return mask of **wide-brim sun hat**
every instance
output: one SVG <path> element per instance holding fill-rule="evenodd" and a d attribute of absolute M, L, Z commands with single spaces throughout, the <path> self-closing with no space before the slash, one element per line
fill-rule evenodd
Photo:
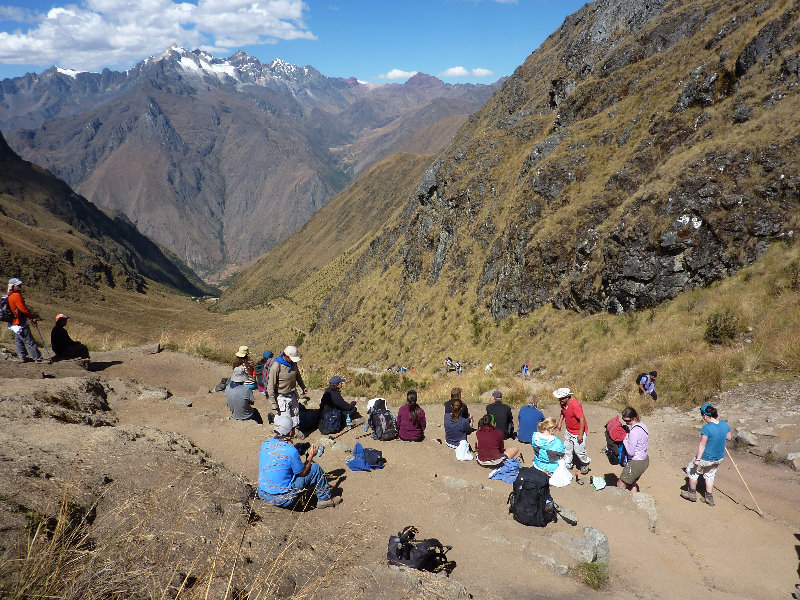
<path fill-rule="evenodd" d="M 236 356 L 240 358 L 245 358 L 249 353 L 249 346 L 245 345 L 241 345 L 235 355 Z"/>
<path fill-rule="evenodd" d="M 561 399 L 570 397 L 572 393 L 571 392 L 570 388 L 566 387 L 556 389 L 553 393 L 554 397 L 560 400 Z"/>
<path fill-rule="evenodd" d="M 284 354 L 294 362 L 297 362 L 301 360 L 298 350 L 296 346 L 287 346 L 284 350 Z"/>
<path fill-rule="evenodd" d="M 231 377 L 231 381 L 237 383 L 244 383 L 248 380 L 245 370 L 244 366 L 239 366 L 234 369 Z"/>
<path fill-rule="evenodd" d="M 9 286 L 19 286 L 23 285 L 23 282 L 17 278 L 11 278 L 8 283 Z"/>

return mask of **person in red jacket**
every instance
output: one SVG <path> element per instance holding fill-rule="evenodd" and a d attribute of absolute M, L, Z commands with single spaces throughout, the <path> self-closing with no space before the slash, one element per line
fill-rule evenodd
<path fill-rule="evenodd" d="M 11 278 L 8 284 L 8 301 L 9 307 L 14 317 L 9 327 L 15 334 L 15 343 L 18 355 L 22 362 L 43 362 L 43 359 L 35 343 L 28 324 L 29 319 L 34 325 L 38 322 L 36 316 L 27 308 L 21 293 L 22 281 L 17 278 Z"/>

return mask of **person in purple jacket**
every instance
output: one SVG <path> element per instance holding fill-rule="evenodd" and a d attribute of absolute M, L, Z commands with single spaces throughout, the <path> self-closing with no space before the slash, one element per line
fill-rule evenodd
<path fill-rule="evenodd" d="M 641 422 L 637 411 L 632 407 L 626 407 L 622 412 L 622 420 L 630 429 L 623 441 L 628 460 L 616 484 L 618 488 L 625 488 L 633 492 L 639 492 L 638 481 L 649 465 L 649 432 L 645 424 Z"/>
<path fill-rule="evenodd" d="M 424 431 L 426 427 L 426 423 L 424 410 L 417 403 L 417 393 L 414 389 L 407 392 L 407 404 L 403 405 L 398 411 L 397 419 L 398 431 L 398 435 L 401 440 L 420 442 L 424 437 Z"/>

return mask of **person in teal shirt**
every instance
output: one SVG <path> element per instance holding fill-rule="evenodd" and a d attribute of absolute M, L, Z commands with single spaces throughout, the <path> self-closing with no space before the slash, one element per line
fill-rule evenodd
<path fill-rule="evenodd" d="M 696 455 L 686 468 L 686 472 L 688 476 L 688 491 L 681 491 L 681 497 L 695 503 L 697 499 L 696 490 L 700 474 L 704 477 L 705 485 L 705 494 L 701 500 L 714 507 L 713 489 L 714 481 L 718 467 L 725 455 L 726 449 L 726 442 L 731 439 L 731 429 L 728 422 L 718 420 L 718 411 L 712 404 L 706 403 L 700 408 L 701 416 L 705 422 L 700 432 L 700 441 Z"/>

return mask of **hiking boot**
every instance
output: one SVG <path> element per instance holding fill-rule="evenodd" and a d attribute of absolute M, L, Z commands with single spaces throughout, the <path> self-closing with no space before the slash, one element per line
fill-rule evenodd
<path fill-rule="evenodd" d="M 317 509 L 322 509 L 330 507 L 334 507 L 342 502 L 342 498 L 338 496 L 329 498 L 328 500 L 317 501 Z"/>
<path fill-rule="evenodd" d="M 689 490 L 691 491 L 681 491 L 681 492 L 680 496 L 683 498 L 692 502 L 696 502 L 697 498 L 696 491 L 695 491 Z"/>
<path fill-rule="evenodd" d="M 26 363 L 33 362 L 33 360 L 31 357 L 27 357 L 27 356 L 21 359 L 20 360 L 21 363 Z"/>
<path fill-rule="evenodd" d="M 715 506 L 714 497 L 713 499 L 713 494 L 709 493 L 706 493 L 702 498 L 703 502 L 704 502 L 710 506 L 713 507 Z"/>
<path fill-rule="evenodd" d="M 589 473 L 589 469 L 590 470 L 588 465 L 583 465 L 580 469 L 580 474 L 585 475 L 586 475 Z"/>

